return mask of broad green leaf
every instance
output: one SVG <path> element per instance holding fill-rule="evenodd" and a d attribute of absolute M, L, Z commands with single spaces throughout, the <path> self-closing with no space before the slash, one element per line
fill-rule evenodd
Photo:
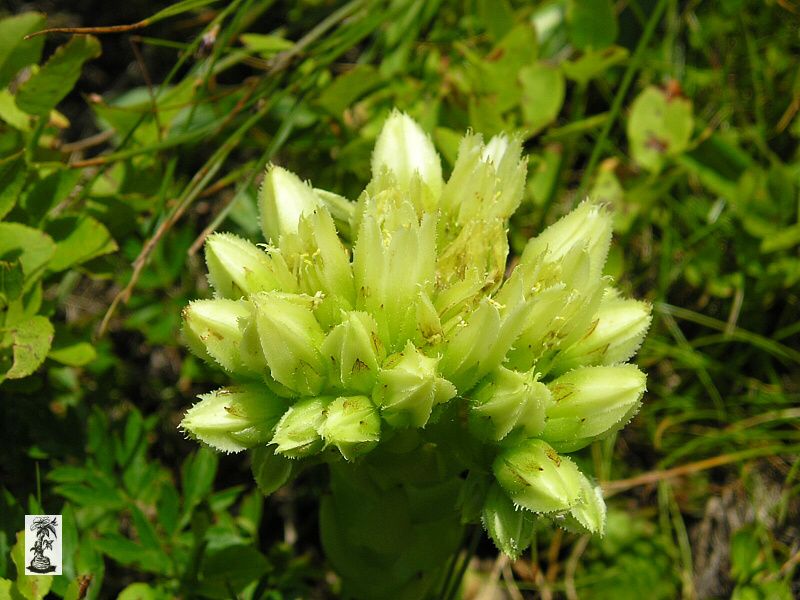
<path fill-rule="evenodd" d="M 70 41 L 56 49 L 44 66 L 19 88 L 16 98 L 17 106 L 24 111 L 32 115 L 45 116 L 68 94 L 78 80 L 83 65 L 87 60 L 100 56 L 101 50 L 99 41 L 94 36 L 74 36 Z"/>
<path fill-rule="evenodd" d="M 659 172 L 667 158 L 681 154 L 688 146 L 693 128 L 692 104 L 689 100 L 674 96 L 667 97 L 667 93 L 651 85 L 643 91 L 633 102 L 627 125 L 627 133 L 631 153 L 636 162 L 650 172 Z"/>
<path fill-rule="evenodd" d="M 210 492 L 216 473 L 218 459 L 216 453 L 209 449 L 201 447 L 196 453 L 185 460 L 182 470 L 182 481 L 184 501 L 184 512 L 188 512 Z"/>
<path fill-rule="evenodd" d="M 133 583 L 124 588 L 117 597 L 117 600 L 157 600 L 162 597 L 161 594 L 157 593 L 152 587 L 144 583 Z"/>
<path fill-rule="evenodd" d="M 54 580 L 54 576 L 41 575 L 33 576 L 25 575 L 25 548 L 24 531 L 17 532 L 17 539 L 16 543 L 12 549 L 11 556 L 12 560 L 16 566 L 17 574 L 15 585 L 18 596 L 27 600 L 42 600 L 48 593 Z"/>
<path fill-rule="evenodd" d="M 566 77 L 570 79 L 585 85 L 589 80 L 602 76 L 610 68 L 628 59 L 629 53 L 627 49 L 619 46 L 612 46 L 602 50 L 596 50 L 588 51 L 578 58 L 572 61 L 565 61 L 561 63 L 561 67 Z"/>
<path fill-rule="evenodd" d="M 0 20 L 0 88 L 5 88 L 12 79 L 21 68 L 39 61 L 45 39 L 43 35 L 26 40 L 23 37 L 42 28 L 46 17 L 42 13 L 28 12 Z"/>
<path fill-rule="evenodd" d="M 226 599 L 240 592 L 250 583 L 260 578 L 268 570 L 268 563 L 265 557 L 250 545 L 234 545 L 210 552 L 204 557 L 199 576 L 199 585 L 204 596 L 217 599 Z"/>
<path fill-rule="evenodd" d="M 253 475 L 260 491 L 266 496 L 271 494 L 276 491 L 286 483 L 291 476 L 292 470 L 292 461 L 284 457 L 274 454 L 272 446 L 256 447 L 252 452 L 251 457 L 252 462 L 251 466 Z"/>
<path fill-rule="evenodd" d="M 0 260 L 10 261 L 18 258 L 22 265 L 26 281 L 32 280 L 40 274 L 54 254 L 56 246 L 50 236 L 38 230 L 16 223 L 0 223 Z"/>
<path fill-rule="evenodd" d="M 31 128 L 31 116 L 21 110 L 16 106 L 14 97 L 8 89 L 0 89 L 0 120 L 21 131 L 29 131 Z"/>
<path fill-rule="evenodd" d="M 46 229 L 56 243 L 56 251 L 48 266 L 51 271 L 60 271 L 87 261 L 93 258 L 116 251 L 118 247 L 105 226 L 93 218 L 87 215 L 62 217 L 47 223 Z"/>
<path fill-rule="evenodd" d="M 571 0 L 567 12 L 568 29 L 571 42 L 577 48 L 582 50 L 606 48 L 615 42 L 618 32 L 618 26 L 613 4 L 610 0 Z"/>
<path fill-rule="evenodd" d="M 539 63 L 524 68 L 519 73 L 519 80 L 522 87 L 522 94 L 521 105 L 526 127 L 529 134 L 533 135 L 550 123 L 554 121 L 561 109 L 564 100 L 565 90 L 565 81 L 562 72 L 557 68 Z"/>
<path fill-rule="evenodd" d="M 51 349 L 48 357 L 60 363 L 70 366 L 78 367 L 83 366 L 93 361 L 97 355 L 96 351 L 90 343 L 86 342 L 76 342 L 71 344 Z M 56 343 L 59 343 L 57 338 Z"/>
<path fill-rule="evenodd" d="M 351 70 L 336 78 L 320 95 L 317 102 L 320 106 L 333 116 L 339 118 L 345 110 L 365 94 L 375 88 L 382 85 L 380 75 L 377 69 L 370 65 L 358 65 Z"/>
<path fill-rule="evenodd" d="M 508 0 L 480 0 L 478 6 L 480 17 L 489 33 L 495 40 L 499 40 L 509 32 L 513 27 L 515 23 L 513 10 Z"/>
<path fill-rule="evenodd" d="M 12 301 L 17 299 L 22 292 L 24 281 L 24 275 L 20 261 L 17 259 L 12 261 L 6 261 L 0 260 L 0 308 L 2 308 Z"/>
<path fill-rule="evenodd" d="M 24 208 L 29 218 L 28 223 L 37 224 L 56 206 L 69 196 L 80 179 L 82 173 L 76 169 L 64 169 L 49 174 L 32 185 L 20 201 L 20 205 Z"/>
<path fill-rule="evenodd" d="M 278 36 L 272 35 L 249 33 L 239 35 L 241 41 L 248 49 L 261 55 L 267 57 L 271 56 L 279 52 L 287 50 L 294 46 L 294 42 Z"/>
<path fill-rule="evenodd" d="M 49 320 L 41 316 L 35 316 L 27 320 L 13 325 L 10 329 L 12 342 L 13 362 L 9 369 L 1 377 L 8 379 L 20 379 L 33 373 L 42 363 L 45 359 L 53 339 L 53 327 Z M 0 361 L 0 370 L 3 366 Z"/>
<path fill-rule="evenodd" d="M 0 160 L 0 220 L 2 220 L 6 215 L 15 205 L 26 180 L 27 172 L 24 158 L 21 155 Z"/>

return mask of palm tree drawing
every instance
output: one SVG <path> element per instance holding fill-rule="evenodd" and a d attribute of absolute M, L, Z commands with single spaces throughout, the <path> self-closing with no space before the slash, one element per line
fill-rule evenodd
<path fill-rule="evenodd" d="M 53 538 L 57 537 L 56 530 L 57 521 L 55 516 L 51 521 L 49 517 L 35 517 L 29 529 L 36 532 L 36 541 L 31 549 L 35 553 L 28 570 L 38 573 L 46 573 L 55 571 L 56 567 L 50 563 L 50 559 L 44 555 L 45 550 L 52 550 L 54 539 L 50 539 L 51 533 Z"/>

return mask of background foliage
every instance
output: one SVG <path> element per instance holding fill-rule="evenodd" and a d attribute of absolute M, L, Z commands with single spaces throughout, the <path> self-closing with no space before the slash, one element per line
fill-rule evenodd
<path fill-rule="evenodd" d="M 526 199 L 509 232 L 514 250 L 589 193 L 603 199 L 618 211 L 609 271 L 629 293 L 654 302 L 655 322 L 638 360 L 650 375 L 645 408 L 621 435 L 583 451 L 583 459 L 610 497 L 608 535 L 601 540 L 542 530 L 531 552 L 511 565 L 482 542 L 464 580 L 465 597 L 620 598 L 791 598 L 800 595 L 800 460 L 800 350 L 800 155 L 799 8 L 790 2 L 736 0 L 708 3 L 659 0 L 517 2 L 510 0 L 376 0 L 279 2 L 267 0 L 186 0 L 166 9 L 149 2 L 39 2 L 39 14 L 13 0 L 0 25 L 0 578 L 0 596 L 90 598 L 232 597 L 277 599 L 336 596 L 337 583 L 320 554 L 314 506 L 325 483 L 313 470 L 264 502 L 240 456 L 218 456 L 183 439 L 175 426 L 196 395 L 223 381 L 184 351 L 178 333 L 180 311 L 189 299 L 208 294 L 200 248 L 204 234 L 219 228 L 256 238 L 256 191 L 266 163 L 272 160 L 352 199 L 368 178 L 369 152 L 384 118 L 395 105 L 424 124 L 450 168 L 461 133 L 469 127 L 488 136 L 503 130 L 523 129 L 530 160 Z M 26 512 L 64 515 L 64 576 L 36 580 L 18 577 L 12 550 Z M 23 36 L 46 27 L 105 26 L 142 21 L 142 28 L 84 36 Z"/>

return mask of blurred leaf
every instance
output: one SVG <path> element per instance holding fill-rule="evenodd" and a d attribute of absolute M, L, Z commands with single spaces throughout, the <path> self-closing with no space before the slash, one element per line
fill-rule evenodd
<path fill-rule="evenodd" d="M 521 69 L 518 76 L 522 87 L 522 95 L 521 106 L 528 134 L 533 135 L 550 123 L 554 121 L 560 111 L 564 101 L 565 89 L 565 83 L 563 73 L 557 68 L 540 63 Z"/>
<path fill-rule="evenodd" d="M 240 34 L 239 39 L 248 49 L 260 54 L 265 57 L 269 57 L 279 52 L 291 49 L 295 43 L 278 36 L 252 33 Z"/>
<path fill-rule="evenodd" d="M 17 259 L 21 262 L 26 281 L 32 280 L 39 276 L 55 252 L 55 244 L 51 237 L 35 229 L 16 223 L 0 223 L 0 260 L 10 261 Z"/>
<path fill-rule="evenodd" d="M 20 597 L 30 600 L 40 600 L 47 595 L 52 585 L 54 578 L 53 576 L 42 575 L 32 576 L 25 575 L 25 548 L 24 531 L 17 532 L 17 540 L 12 550 L 11 557 L 17 569 L 17 575 L 15 583 L 16 591 Z"/>
<path fill-rule="evenodd" d="M 72 37 L 69 42 L 59 47 L 38 72 L 23 84 L 17 92 L 16 101 L 19 108 L 30 114 L 45 117 L 72 90 L 80 75 L 83 64 L 88 60 L 99 56 L 101 52 L 100 44 L 95 37 L 78 35 Z"/>
<path fill-rule="evenodd" d="M 29 217 L 29 224 L 37 224 L 58 204 L 67 198 L 74 189 L 82 174 L 79 170 L 65 169 L 53 172 L 30 186 L 20 203 Z"/>
<path fill-rule="evenodd" d="M 0 260 L 0 309 L 11 301 L 16 300 L 22 293 L 24 278 L 21 262 L 17 259 L 12 261 L 4 261 Z"/>
<path fill-rule="evenodd" d="M 572 45 L 581 50 L 606 48 L 615 42 L 618 32 L 618 27 L 613 4 L 610 0 L 570 0 L 567 12 L 568 29 Z"/>
<path fill-rule="evenodd" d="M 56 242 L 56 249 L 55 254 L 47 267 L 52 271 L 61 271 L 94 258 L 117 250 L 118 246 L 104 225 L 87 215 L 61 217 L 47 223 L 46 230 Z"/>
<path fill-rule="evenodd" d="M 83 366 L 93 361 L 97 355 L 95 348 L 89 342 L 73 342 L 68 345 L 60 345 L 60 338 L 57 337 L 55 345 L 49 352 L 48 357 L 65 365 L 76 367 Z"/>
<path fill-rule="evenodd" d="M 221 600 L 231 598 L 231 593 L 238 594 L 250 583 L 260 578 L 268 570 L 268 563 L 265 557 L 251 546 L 241 545 L 234 545 L 213 552 L 209 552 L 204 558 L 200 571 L 199 588 L 204 596 Z"/>
<path fill-rule="evenodd" d="M 649 86 L 633 102 L 627 126 L 627 132 L 631 153 L 637 163 L 652 172 L 660 171 L 666 158 L 680 154 L 687 148 L 693 129 L 692 105 L 690 101 L 676 96 L 668 97 L 666 93 L 658 88 Z"/>
<path fill-rule="evenodd" d="M 0 89 L 0 120 L 7 123 L 13 127 L 21 131 L 30 131 L 32 118 L 26 113 L 20 110 L 16 105 L 14 97 L 8 89 Z"/>
<path fill-rule="evenodd" d="M 574 60 L 562 62 L 560 65 L 566 77 L 584 85 L 593 79 L 604 75 L 607 70 L 612 67 L 627 60 L 629 53 L 627 49 L 617 46 L 613 46 L 602 50 L 593 50 L 585 52 L 578 58 Z"/>
<path fill-rule="evenodd" d="M 264 446 L 256 448 L 251 452 L 252 472 L 260 491 L 266 496 L 270 495 L 284 485 L 290 478 L 292 471 L 292 461 L 274 453 L 271 447 Z"/>
<path fill-rule="evenodd" d="M 147 19 L 151 24 L 170 17 L 203 7 L 218 1 L 219 0 L 181 0 L 159 11 Z"/>
<path fill-rule="evenodd" d="M 478 9 L 480 17 L 490 34 L 495 40 L 499 40 L 509 32 L 515 24 L 514 14 L 512 8 L 507 0 L 479 0 Z"/>
<path fill-rule="evenodd" d="M 21 191 L 24 185 L 27 175 L 24 158 L 21 156 L 0 159 L 0 220 L 2 220 L 14 206 Z"/>
<path fill-rule="evenodd" d="M 317 104 L 334 117 L 341 118 L 343 112 L 364 94 L 373 89 L 380 87 L 383 83 L 377 69 L 370 65 L 358 65 L 336 78 L 331 84 L 324 89 L 317 100 Z"/>
<path fill-rule="evenodd" d="M 21 68 L 38 62 L 40 58 L 45 39 L 44 36 L 38 36 L 25 41 L 24 36 L 40 29 L 44 25 L 45 17 L 42 13 L 28 12 L 0 20 L 0 88 L 5 88 Z"/>
<path fill-rule="evenodd" d="M 41 316 L 35 316 L 27 320 L 14 324 L 10 330 L 13 359 L 13 363 L 4 374 L 0 372 L 0 376 L 9 379 L 20 379 L 33 373 L 44 361 L 53 339 L 53 327 L 49 320 Z M 3 367 L 1 358 L 0 360 L 0 368 Z"/>
<path fill-rule="evenodd" d="M 188 512 L 208 494 L 215 478 L 218 461 L 216 453 L 202 446 L 196 453 L 185 460 L 182 469 L 182 482 L 184 501 L 184 513 Z"/>

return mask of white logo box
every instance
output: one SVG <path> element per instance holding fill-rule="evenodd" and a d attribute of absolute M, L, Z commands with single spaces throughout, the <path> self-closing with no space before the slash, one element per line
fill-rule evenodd
<path fill-rule="evenodd" d="M 62 575 L 62 515 L 26 515 L 24 536 L 25 542 L 25 575 Z"/>

